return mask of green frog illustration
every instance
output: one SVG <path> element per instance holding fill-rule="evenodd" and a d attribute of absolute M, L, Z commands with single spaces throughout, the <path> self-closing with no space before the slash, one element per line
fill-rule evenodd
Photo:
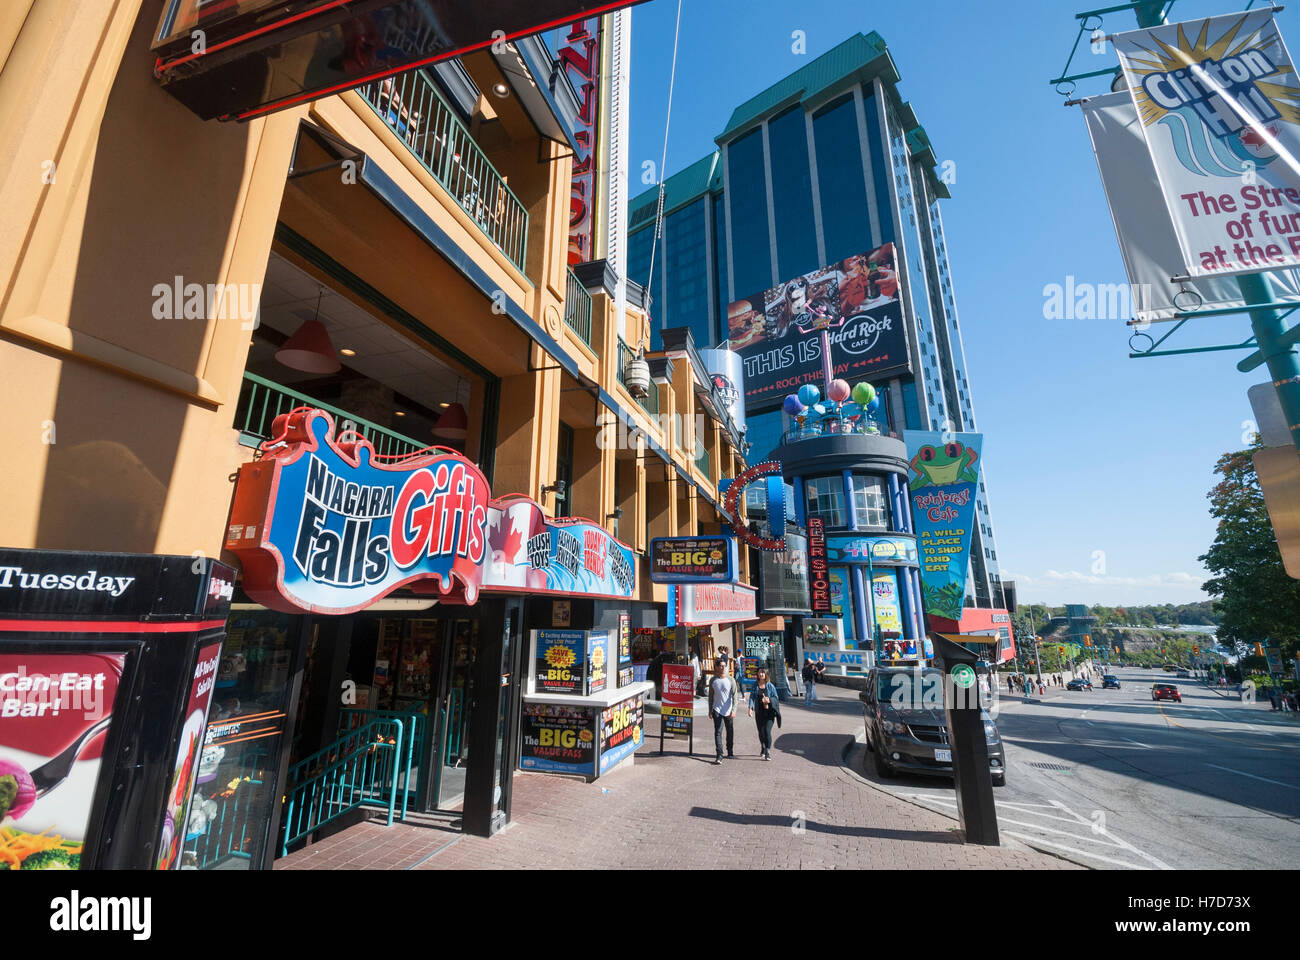
<path fill-rule="evenodd" d="M 962 482 L 976 482 L 978 478 L 974 465 L 978 459 L 978 453 L 957 440 L 944 445 L 941 450 L 932 445 L 923 445 L 909 464 L 916 476 L 910 484 L 913 489 L 927 485 L 944 485 Z"/>

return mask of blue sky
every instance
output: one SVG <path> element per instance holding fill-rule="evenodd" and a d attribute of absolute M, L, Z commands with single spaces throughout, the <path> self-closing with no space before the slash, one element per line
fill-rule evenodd
<path fill-rule="evenodd" d="M 935 0 L 925 5 L 846 3 L 841 0 L 684 0 L 666 169 L 669 176 L 710 151 L 734 107 L 856 32 L 879 31 L 889 47 L 902 78 L 900 88 L 925 126 L 940 161 L 954 162 L 956 182 L 942 208 L 977 420 L 985 439 L 985 472 L 1003 576 L 1019 582 L 1021 602 L 1129 604 L 1202 601 L 1205 572 L 1198 561 L 1215 536 L 1206 495 L 1214 483 L 1213 464 L 1223 452 L 1243 448 L 1243 422 L 1252 419 L 1246 389 L 1266 376 L 1236 372 L 1237 352 L 1135 360 L 1128 357 L 1128 330 L 1120 320 L 1044 320 L 1044 286 L 1049 283 L 1127 283 L 1083 119 L 1046 81 L 1060 74 L 1074 37 L 1079 4 Z M 633 8 L 630 166 L 636 195 L 643 161 L 660 163 L 677 2 L 652 0 Z M 1250 334 L 1245 316 L 1189 322 L 1165 347 L 1241 342 Z M 1246 4 L 1178 0 L 1171 21 L 1235 11 Z M 1284 38 L 1300 44 L 1300 15 L 1293 7 L 1278 16 Z M 1116 65 L 1113 49 L 1094 57 L 1084 45 L 1076 71 Z M 1131 13 L 1106 14 L 1103 30 L 1117 32 L 1135 27 Z M 807 54 L 792 53 L 796 29 L 805 33 Z M 1106 85 L 1087 87 L 1079 93 L 1105 93 Z"/>

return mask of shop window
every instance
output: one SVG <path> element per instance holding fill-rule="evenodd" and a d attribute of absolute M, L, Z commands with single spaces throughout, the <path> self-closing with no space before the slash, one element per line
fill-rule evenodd
<path fill-rule="evenodd" d="M 847 526 L 843 478 L 839 476 L 811 478 L 806 482 L 807 516 L 822 519 L 826 527 L 830 528 Z"/>
<path fill-rule="evenodd" d="M 889 517 L 888 498 L 885 479 L 875 476 L 856 475 L 852 477 L 855 517 L 858 527 L 877 528 L 884 529 L 889 527 Z"/>

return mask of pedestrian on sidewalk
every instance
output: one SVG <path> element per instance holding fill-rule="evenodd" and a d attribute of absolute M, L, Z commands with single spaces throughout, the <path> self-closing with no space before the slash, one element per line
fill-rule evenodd
<path fill-rule="evenodd" d="M 775 685 L 771 683 L 766 668 L 758 668 L 755 689 L 749 694 L 749 716 L 755 717 L 763 760 L 770 761 L 770 752 L 772 741 L 772 727 L 774 720 L 779 727 L 781 720 L 779 699 Z"/>
<path fill-rule="evenodd" d="M 729 675 L 726 659 L 721 657 L 717 661 L 716 674 L 709 687 L 709 713 L 714 725 L 716 754 L 715 765 L 720 764 L 723 758 L 723 737 L 722 730 L 725 725 L 727 758 L 734 759 L 734 716 L 738 698 L 738 690 L 734 678 Z"/>
<path fill-rule="evenodd" d="M 808 656 L 802 671 L 802 678 L 806 687 L 806 702 L 809 706 L 817 701 L 816 683 L 818 678 L 812 659 Z"/>
<path fill-rule="evenodd" d="M 702 667 L 698 649 L 692 648 L 689 663 L 692 669 L 693 679 L 693 690 L 695 696 L 700 696 L 703 692 L 703 686 Z"/>

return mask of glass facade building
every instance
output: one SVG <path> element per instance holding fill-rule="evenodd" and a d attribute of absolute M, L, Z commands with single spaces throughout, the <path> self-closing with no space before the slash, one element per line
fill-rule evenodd
<path fill-rule="evenodd" d="M 689 326 L 699 346 L 721 345 L 727 336 L 727 305 L 817 268 L 894 243 L 901 301 L 909 346 L 909 370 L 872 381 L 882 399 L 881 414 L 889 430 L 978 430 L 940 210 L 949 190 L 927 134 L 899 90 L 900 77 L 884 40 L 874 32 L 857 34 L 739 106 L 716 139 L 718 149 L 664 182 L 664 230 L 656 249 L 651 311 L 656 329 Z M 987 486 L 982 464 L 966 606 L 1001 608 L 1004 603 Z M 658 186 L 632 199 L 629 214 L 629 273 L 637 283 L 648 279 Z M 751 462 L 772 454 L 793 426 L 777 400 L 747 409 Z M 880 495 L 854 485 L 804 501 L 807 509 L 849 511 L 878 520 Z"/>

